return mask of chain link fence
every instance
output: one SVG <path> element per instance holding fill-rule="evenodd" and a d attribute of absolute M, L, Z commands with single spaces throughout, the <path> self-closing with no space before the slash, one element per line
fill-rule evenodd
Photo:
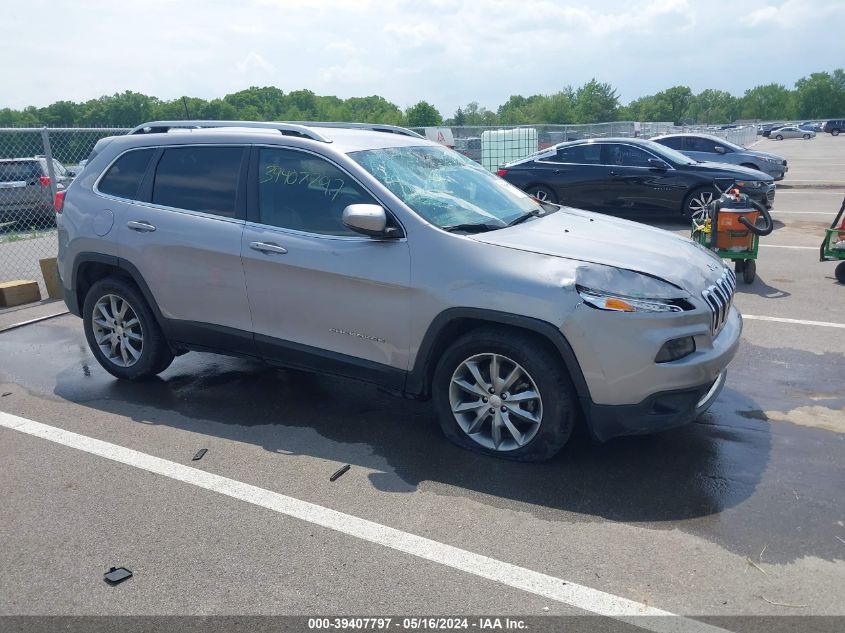
<path fill-rule="evenodd" d="M 634 137 L 647 139 L 664 134 L 687 132 L 694 132 L 710 134 L 744 146 L 751 145 L 757 138 L 756 126 L 750 125 L 737 128 L 723 129 L 701 126 L 676 126 L 670 122 L 647 122 L 620 121 L 606 123 L 561 125 L 547 124 L 512 126 L 455 126 L 448 128 L 451 132 L 455 150 L 480 163 L 490 171 L 496 171 L 501 165 L 563 142 L 586 139 L 620 137 Z M 412 128 L 425 136 L 427 130 L 442 130 L 442 128 Z M 427 137 L 445 142 L 429 132 Z"/>
<path fill-rule="evenodd" d="M 101 138 L 127 132 L 122 128 L 0 128 L 0 282 L 22 279 L 37 281 L 43 298 L 48 295 L 40 261 L 55 258 L 57 254 L 57 236 L 54 203 L 56 193 L 64 190 L 81 170 L 95 143 Z M 51 265 L 49 261 L 45 263 L 48 271 Z"/>

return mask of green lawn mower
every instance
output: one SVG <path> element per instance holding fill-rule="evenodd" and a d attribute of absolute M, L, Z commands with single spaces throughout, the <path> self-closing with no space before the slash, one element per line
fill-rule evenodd
<path fill-rule="evenodd" d="M 830 228 L 826 229 L 825 236 L 820 248 L 820 261 L 840 261 L 835 270 L 835 277 L 839 283 L 845 284 L 845 216 L 845 198 Z"/>

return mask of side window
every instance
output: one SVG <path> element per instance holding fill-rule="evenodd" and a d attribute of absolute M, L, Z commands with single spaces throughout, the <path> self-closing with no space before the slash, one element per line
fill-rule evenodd
<path fill-rule="evenodd" d="M 258 191 L 259 222 L 267 225 L 326 235 L 358 236 L 342 223 L 342 213 L 347 205 L 362 203 L 377 203 L 374 199 L 345 173 L 322 158 L 296 150 L 263 148 L 259 150 Z"/>
<path fill-rule="evenodd" d="M 619 144 L 606 144 L 606 164 L 616 166 L 643 167 L 650 167 L 649 160 L 654 157 L 647 152 L 639 148 L 627 145 Z"/>
<path fill-rule="evenodd" d="M 583 144 L 559 149 L 557 155 L 557 162 L 565 163 L 584 164 L 601 164 L 601 145 L 597 144 Z"/>
<path fill-rule="evenodd" d="M 155 150 L 151 148 L 127 152 L 116 161 L 109 169 L 98 185 L 98 190 L 105 194 L 130 199 L 135 199 L 142 180 L 145 174 L 150 160 Z"/>
<path fill-rule="evenodd" d="M 176 208 L 204 212 L 230 218 L 236 217 L 236 197 L 244 147 L 195 146 L 165 149 L 157 166 L 153 186 L 152 203 Z"/>
<path fill-rule="evenodd" d="M 683 150 L 683 142 L 686 137 L 669 137 L 671 138 L 660 139 L 658 142 L 663 145 L 672 149 L 679 150 Z"/>
<path fill-rule="evenodd" d="M 687 147 L 688 151 L 693 151 L 707 153 L 715 153 L 715 147 L 717 143 L 713 140 L 699 137 L 687 137 Z"/>

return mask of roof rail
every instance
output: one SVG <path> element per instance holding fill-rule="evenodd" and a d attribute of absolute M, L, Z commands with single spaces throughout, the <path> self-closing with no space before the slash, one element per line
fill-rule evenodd
<path fill-rule="evenodd" d="M 326 143 L 333 141 L 303 125 L 284 122 L 229 121 L 199 120 L 178 120 L 176 121 L 155 121 L 144 123 L 130 130 L 128 134 L 164 133 L 175 128 L 195 129 L 204 128 L 241 127 L 248 128 L 273 129 L 285 134 L 299 136 Z"/>
<path fill-rule="evenodd" d="M 340 122 L 326 122 L 304 121 L 291 121 L 286 123 L 288 123 L 312 127 L 318 127 L 348 129 L 360 129 L 397 134 L 419 138 L 426 138 L 423 136 L 407 128 L 388 124 L 368 123 Z"/>

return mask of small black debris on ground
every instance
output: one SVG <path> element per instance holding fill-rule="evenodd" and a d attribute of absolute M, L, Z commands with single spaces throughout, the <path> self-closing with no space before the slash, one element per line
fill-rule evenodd
<path fill-rule="evenodd" d="M 116 585 L 133 576 L 131 571 L 123 567 L 112 567 L 108 572 L 104 574 L 104 580 L 110 585 Z"/>
<path fill-rule="evenodd" d="M 196 454 L 192 457 L 192 461 L 197 461 L 201 459 L 205 455 L 208 450 L 209 449 L 203 448 L 198 450 Z"/>
<path fill-rule="evenodd" d="M 335 472 L 330 478 L 330 481 L 333 482 L 347 472 L 351 467 L 348 463 Z"/>

